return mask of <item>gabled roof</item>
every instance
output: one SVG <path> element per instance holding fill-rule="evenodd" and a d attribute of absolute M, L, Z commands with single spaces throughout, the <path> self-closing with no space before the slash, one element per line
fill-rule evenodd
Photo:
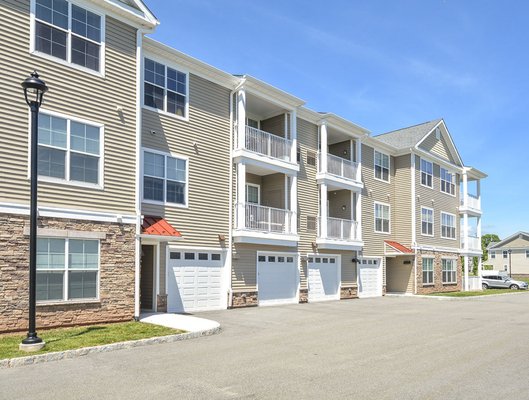
<path fill-rule="evenodd" d="M 398 149 L 407 149 L 415 146 L 439 124 L 443 119 L 437 119 L 435 120 L 389 132 L 375 136 L 373 138 Z"/>
<path fill-rule="evenodd" d="M 525 236 L 528 240 L 529 238 L 529 232 L 519 231 L 498 242 L 491 242 L 487 248 L 488 249 L 500 248 L 505 244 L 509 242 L 515 238 L 521 236 Z"/>
<path fill-rule="evenodd" d="M 101 6 L 114 12 L 121 17 L 125 18 L 129 21 L 133 21 L 143 27 L 151 31 L 159 24 L 159 21 L 142 0 L 94 0 L 94 2 Z"/>
<path fill-rule="evenodd" d="M 398 242 L 389 240 L 385 240 L 384 243 L 397 253 L 404 254 L 414 254 L 413 250 L 403 245 Z"/>
<path fill-rule="evenodd" d="M 151 235 L 163 237 L 170 237 L 179 238 L 183 235 L 178 231 L 163 218 L 156 216 L 144 216 L 142 224 L 142 234 L 147 235 Z"/>

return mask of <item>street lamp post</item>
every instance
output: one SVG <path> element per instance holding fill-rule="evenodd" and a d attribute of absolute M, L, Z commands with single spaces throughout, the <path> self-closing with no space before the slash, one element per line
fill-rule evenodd
<path fill-rule="evenodd" d="M 512 277 L 511 268 L 511 261 L 512 255 L 511 257 L 512 251 L 511 249 L 508 250 L 509 258 L 509 277 L 513 278 Z"/>
<path fill-rule="evenodd" d="M 38 74 L 35 70 L 27 79 L 22 82 L 26 102 L 30 108 L 31 112 L 31 164 L 30 179 L 31 183 L 30 216 L 30 234 L 29 257 L 29 324 L 27 336 L 22 342 L 20 349 L 28 351 L 34 351 L 38 350 L 44 346 L 42 339 L 37 336 L 36 327 L 36 279 L 37 233 L 37 194 L 38 156 L 38 117 L 39 109 L 42 103 L 44 93 L 49 90 L 44 81 L 40 80 Z"/>

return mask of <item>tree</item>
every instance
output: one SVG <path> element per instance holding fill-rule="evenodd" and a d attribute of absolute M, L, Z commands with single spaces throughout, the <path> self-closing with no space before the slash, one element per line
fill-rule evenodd
<path fill-rule="evenodd" d="M 489 244 L 495 242 L 499 242 L 500 240 L 499 236 L 496 234 L 484 234 L 481 239 L 481 243 L 483 254 L 483 261 L 489 260 L 488 259 L 488 252 L 487 248 Z"/>

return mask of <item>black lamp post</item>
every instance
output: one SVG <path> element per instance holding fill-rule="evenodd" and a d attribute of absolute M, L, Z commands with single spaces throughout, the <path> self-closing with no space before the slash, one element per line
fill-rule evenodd
<path fill-rule="evenodd" d="M 30 172 L 31 186 L 30 215 L 30 236 L 29 289 L 29 324 L 27 337 L 21 341 L 23 345 L 34 345 L 42 343 L 42 339 L 37 336 L 36 327 L 36 276 L 37 230 L 37 186 L 38 164 L 38 115 L 44 94 L 48 89 L 44 81 L 40 80 L 38 74 L 35 70 L 27 79 L 22 82 L 26 102 L 30 108 L 31 112 L 31 174 Z"/>
<path fill-rule="evenodd" d="M 509 258 L 509 277 L 513 278 L 512 277 L 511 270 L 511 258 L 512 250 L 510 249 L 508 250 Z"/>

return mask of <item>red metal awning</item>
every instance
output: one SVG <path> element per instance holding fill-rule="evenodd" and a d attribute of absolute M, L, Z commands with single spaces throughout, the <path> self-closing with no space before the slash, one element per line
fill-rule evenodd
<path fill-rule="evenodd" d="M 400 253 L 408 254 L 412 254 L 414 253 L 413 250 L 395 241 L 385 240 L 384 242 L 393 249 Z"/>
<path fill-rule="evenodd" d="M 142 234 L 149 235 L 180 237 L 183 235 L 178 231 L 162 217 L 152 216 L 144 216 L 142 226 Z"/>

